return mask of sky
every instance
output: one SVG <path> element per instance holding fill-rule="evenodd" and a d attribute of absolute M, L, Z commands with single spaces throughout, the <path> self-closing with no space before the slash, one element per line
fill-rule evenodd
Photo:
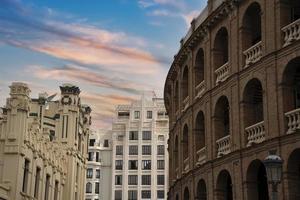
<path fill-rule="evenodd" d="M 93 129 L 105 129 L 110 128 L 115 114 L 115 107 L 120 104 L 127 104 L 139 98 L 143 90 L 150 94 L 155 92 L 158 97 L 162 97 L 165 78 L 173 60 L 174 55 L 178 52 L 180 39 L 185 35 L 190 25 L 191 20 L 198 15 L 205 6 L 207 0 L 0 0 L 0 106 L 4 106 L 6 99 L 9 95 L 9 85 L 16 80 L 27 83 L 31 90 L 31 97 L 36 98 L 39 93 L 46 92 L 50 95 L 60 92 L 58 87 L 64 83 L 69 83 L 79 86 L 81 90 L 82 103 L 90 105 L 92 109 Z"/>

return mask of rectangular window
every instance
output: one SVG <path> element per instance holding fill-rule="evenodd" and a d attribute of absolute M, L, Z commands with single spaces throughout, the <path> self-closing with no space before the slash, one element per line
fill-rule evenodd
<path fill-rule="evenodd" d="M 152 119 L 152 111 L 147 111 L 147 119 Z"/>
<path fill-rule="evenodd" d="M 142 192 L 142 198 L 145 199 L 151 199 L 151 190 L 142 190 L 141 194 Z"/>
<path fill-rule="evenodd" d="M 130 131 L 129 134 L 129 140 L 138 140 L 138 131 Z"/>
<path fill-rule="evenodd" d="M 142 175 L 142 185 L 151 185 L 151 175 Z"/>
<path fill-rule="evenodd" d="M 123 146 L 121 145 L 117 145 L 116 148 L 116 155 L 123 155 Z"/>
<path fill-rule="evenodd" d="M 116 160 L 115 163 L 115 169 L 118 170 L 122 170 L 123 168 L 123 161 L 121 160 Z"/>
<path fill-rule="evenodd" d="M 96 182 L 95 185 L 95 194 L 99 194 L 100 188 L 99 182 Z"/>
<path fill-rule="evenodd" d="M 128 200 L 137 200 L 137 191 L 135 190 L 128 190 Z"/>
<path fill-rule="evenodd" d="M 106 138 L 106 140 L 104 140 L 104 147 L 109 147 L 109 142 Z"/>
<path fill-rule="evenodd" d="M 157 185 L 164 185 L 165 184 L 165 180 L 163 179 L 165 179 L 164 176 L 165 175 L 157 175 Z"/>
<path fill-rule="evenodd" d="M 88 161 L 93 161 L 94 153 L 95 152 L 88 152 Z"/>
<path fill-rule="evenodd" d="M 138 176 L 136 175 L 128 175 L 128 185 L 137 185 L 138 183 Z"/>
<path fill-rule="evenodd" d="M 158 145 L 157 148 L 157 155 L 164 155 L 165 151 L 164 145 Z"/>
<path fill-rule="evenodd" d="M 118 118 L 121 119 L 128 119 L 130 115 L 131 114 L 127 111 L 119 111 L 118 114 Z"/>
<path fill-rule="evenodd" d="M 48 173 L 46 176 L 45 189 L 45 193 L 44 200 L 48 200 L 49 199 L 49 195 L 50 183 L 50 176 Z"/>
<path fill-rule="evenodd" d="M 157 160 L 157 169 L 159 170 L 163 170 L 165 167 L 165 161 L 163 160 Z"/>
<path fill-rule="evenodd" d="M 158 135 L 158 141 L 164 141 L 164 135 Z"/>
<path fill-rule="evenodd" d="M 89 146 L 95 146 L 95 139 L 90 139 L 89 142 Z"/>
<path fill-rule="evenodd" d="M 100 178 L 100 169 L 96 169 L 96 178 Z"/>
<path fill-rule="evenodd" d="M 23 173 L 23 179 L 22 192 L 27 193 L 28 182 L 29 170 L 30 161 L 26 159 L 25 158 Z"/>
<path fill-rule="evenodd" d="M 39 193 L 39 186 L 40 182 L 41 170 L 38 166 L 36 169 L 35 182 L 34 193 L 34 197 L 37 198 Z"/>
<path fill-rule="evenodd" d="M 129 167 L 128 165 L 129 170 L 137 170 L 138 168 L 138 160 L 129 160 Z"/>
<path fill-rule="evenodd" d="M 142 160 L 142 170 L 151 170 L 151 160 Z"/>
<path fill-rule="evenodd" d="M 87 171 L 86 177 L 89 178 L 93 178 L 93 169 L 92 168 L 88 168 Z"/>
<path fill-rule="evenodd" d="M 78 183 L 79 175 L 79 165 L 77 162 L 76 169 L 76 175 L 75 179 L 76 183 Z"/>
<path fill-rule="evenodd" d="M 151 145 L 143 145 L 142 148 L 142 155 L 151 155 Z"/>
<path fill-rule="evenodd" d="M 151 131 L 143 131 L 142 134 L 142 139 L 145 140 L 151 140 Z"/>
<path fill-rule="evenodd" d="M 96 162 L 101 162 L 100 155 L 100 153 L 98 152 L 96 152 Z"/>
<path fill-rule="evenodd" d="M 157 198 L 162 199 L 166 198 L 164 197 L 165 195 L 164 196 L 165 192 L 164 190 L 158 190 L 157 193 Z"/>
<path fill-rule="evenodd" d="M 122 175 L 115 175 L 115 185 L 122 185 Z"/>
<path fill-rule="evenodd" d="M 68 115 L 64 115 L 63 117 L 62 126 L 62 138 L 67 138 L 68 130 L 68 124 L 69 116 Z"/>
<path fill-rule="evenodd" d="M 54 192 L 54 200 L 58 200 L 58 196 L 59 190 L 58 192 L 59 183 L 56 179 L 55 183 Z"/>
<path fill-rule="evenodd" d="M 122 190 L 115 190 L 115 200 L 122 200 Z"/>
<path fill-rule="evenodd" d="M 138 155 L 138 145 L 130 145 L 129 148 L 129 155 Z"/>
<path fill-rule="evenodd" d="M 134 111 L 134 119 L 140 119 L 140 111 Z"/>

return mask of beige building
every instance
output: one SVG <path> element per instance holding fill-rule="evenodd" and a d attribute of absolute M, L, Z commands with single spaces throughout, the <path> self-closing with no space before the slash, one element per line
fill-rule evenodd
<path fill-rule="evenodd" d="M 300 199 L 300 73 L 300 0 L 209 0 L 206 8 L 192 21 L 191 26 L 187 34 L 181 41 L 181 47 L 173 62 L 166 79 L 164 97 L 170 120 L 169 153 L 170 160 L 169 181 L 170 186 L 168 198 L 174 200 L 187 200 L 191 199 L 206 200 L 244 200 L 270 199 L 273 188 L 268 185 L 264 160 L 270 153 L 278 155 L 283 159 L 282 180 L 278 187 L 279 200 L 296 200 Z"/>
<path fill-rule="evenodd" d="M 33 199 L 44 200 L 84 200 L 85 188 L 86 157 L 87 149 L 87 141 L 91 119 L 90 115 L 91 111 L 89 106 L 82 105 L 79 97 L 80 91 L 78 87 L 72 85 L 66 84 L 60 87 L 61 91 L 61 96 L 59 101 L 51 101 L 52 98 L 47 96 L 47 94 L 40 94 L 38 99 L 30 99 L 30 90 L 26 84 L 15 82 L 10 87 L 10 96 L 7 100 L 7 104 L 3 109 L 0 118 L 0 199 L 9 200 Z"/>

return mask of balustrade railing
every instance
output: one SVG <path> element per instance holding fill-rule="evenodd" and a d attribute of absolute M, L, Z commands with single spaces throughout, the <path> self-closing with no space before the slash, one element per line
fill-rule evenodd
<path fill-rule="evenodd" d="M 186 158 L 183 163 L 183 169 L 184 173 L 188 172 L 189 168 L 189 158 Z"/>
<path fill-rule="evenodd" d="M 247 135 L 247 146 L 251 146 L 254 143 L 260 143 L 264 141 L 265 139 L 265 132 L 264 121 L 257 123 L 246 128 L 245 127 L 245 132 Z"/>
<path fill-rule="evenodd" d="M 231 140 L 230 142 L 231 138 L 230 135 L 228 135 L 224 137 L 219 139 L 216 141 L 217 147 L 217 157 L 222 157 L 220 156 L 225 155 L 231 152 Z"/>
<path fill-rule="evenodd" d="M 287 46 L 293 42 L 293 41 L 298 40 L 300 39 L 300 19 L 299 19 L 282 28 L 282 31 L 284 35 L 284 47 Z"/>
<path fill-rule="evenodd" d="M 217 85 L 221 82 L 225 81 L 229 76 L 230 72 L 230 68 L 228 62 L 226 63 L 217 69 L 215 71 L 216 79 L 216 83 Z"/>
<path fill-rule="evenodd" d="M 184 111 L 188 108 L 189 104 L 189 96 L 187 96 L 183 101 L 183 107 L 182 111 Z"/>
<path fill-rule="evenodd" d="M 205 147 L 201 148 L 201 149 L 197 151 L 197 164 L 200 165 L 204 163 L 205 161 L 206 163 L 206 147 Z"/>
<path fill-rule="evenodd" d="M 298 129 L 300 129 L 300 108 L 293 110 L 286 113 L 285 114 L 286 118 L 287 116 L 288 124 L 288 129 L 287 134 L 293 133 Z"/>
<path fill-rule="evenodd" d="M 247 67 L 251 64 L 256 62 L 260 60 L 262 56 L 262 43 L 261 41 L 252 46 L 248 49 L 243 52 L 243 53 L 245 57 L 245 67 Z"/>
<path fill-rule="evenodd" d="M 196 87 L 196 98 L 200 98 L 203 94 L 205 91 L 205 82 L 203 79 L 203 81 L 199 83 Z"/>

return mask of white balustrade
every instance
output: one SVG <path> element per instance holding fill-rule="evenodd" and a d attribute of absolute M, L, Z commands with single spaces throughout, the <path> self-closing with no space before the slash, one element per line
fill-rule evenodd
<path fill-rule="evenodd" d="M 201 149 L 197 151 L 197 164 L 200 165 L 204 163 L 205 163 L 206 159 L 206 147 L 205 147 L 201 148 Z"/>
<path fill-rule="evenodd" d="M 245 57 L 245 68 L 249 66 L 251 63 L 255 63 L 261 59 L 262 55 L 262 43 L 261 41 L 252 46 L 248 49 L 243 52 L 243 53 Z"/>
<path fill-rule="evenodd" d="M 188 172 L 189 168 L 189 158 L 186 158 L 183 163 L 184 165 L 183 164 L 183 169 L 184 173 Z"/>
<path fill-rule="evenodd" d="M 298 40 L 300 39 L 300 19 L 299 19 L 282 28 L 282 31 L 284 35 L 284 47 L 287 46 L 293 42 L 293 41 Z"/>
<path fill-rule="evenodd" d="M 203 81 L 199 83 L 196 87 L 196 98 L 200 98 L 203 94 L 205 91 L 205 82 L 203 79 Z"/>
<path fill-rule="evenodd" d="M 187 96 L 183 101 L 183 107 L 182 111 L 184 111 L 188 108 L 189 104 L 189 96 Z"/>
<path fill-rule="evenodd" d="M 217 86 L 219 83 L 224 81 L 229 77 L 230 69 L 228 62 L 227 62 L 216 70 L 215 69 L 216 81 Z"/>
<path fill-rule="evenodd" d="M 298 129 L 300 129 L 300 108 L 293 110 L 286 113 L 285 114 L 286 118 L 287 116 L 288 124 L 288 129 L 287 134 L 293 133 Z"/>
<path fill-rule="evenodd" d="M 251 146 L 254 143 L 260 143 L 264 141 L 265 139 L 265 132 L 264 121 L 257 123 L 246 128 L 245 127 L 245 132 L 247 135 L 247 146 Z"/>
<path fill-rule="evenodd" d="M 231 150 L 230 145 L 231 147 L 230 135 L 228 135 L 224 137 L 220 139 L 219 139 L 216 141 L 217 145 L 217 157 L 222 157 L 220 156 L 225 155 L 231 152 Z"/>
<path fill-rule="evenodd" d="M 176 168 L 175 171 L 175 178 L 178 179 L 179 177 L 179 168 Z"/>

